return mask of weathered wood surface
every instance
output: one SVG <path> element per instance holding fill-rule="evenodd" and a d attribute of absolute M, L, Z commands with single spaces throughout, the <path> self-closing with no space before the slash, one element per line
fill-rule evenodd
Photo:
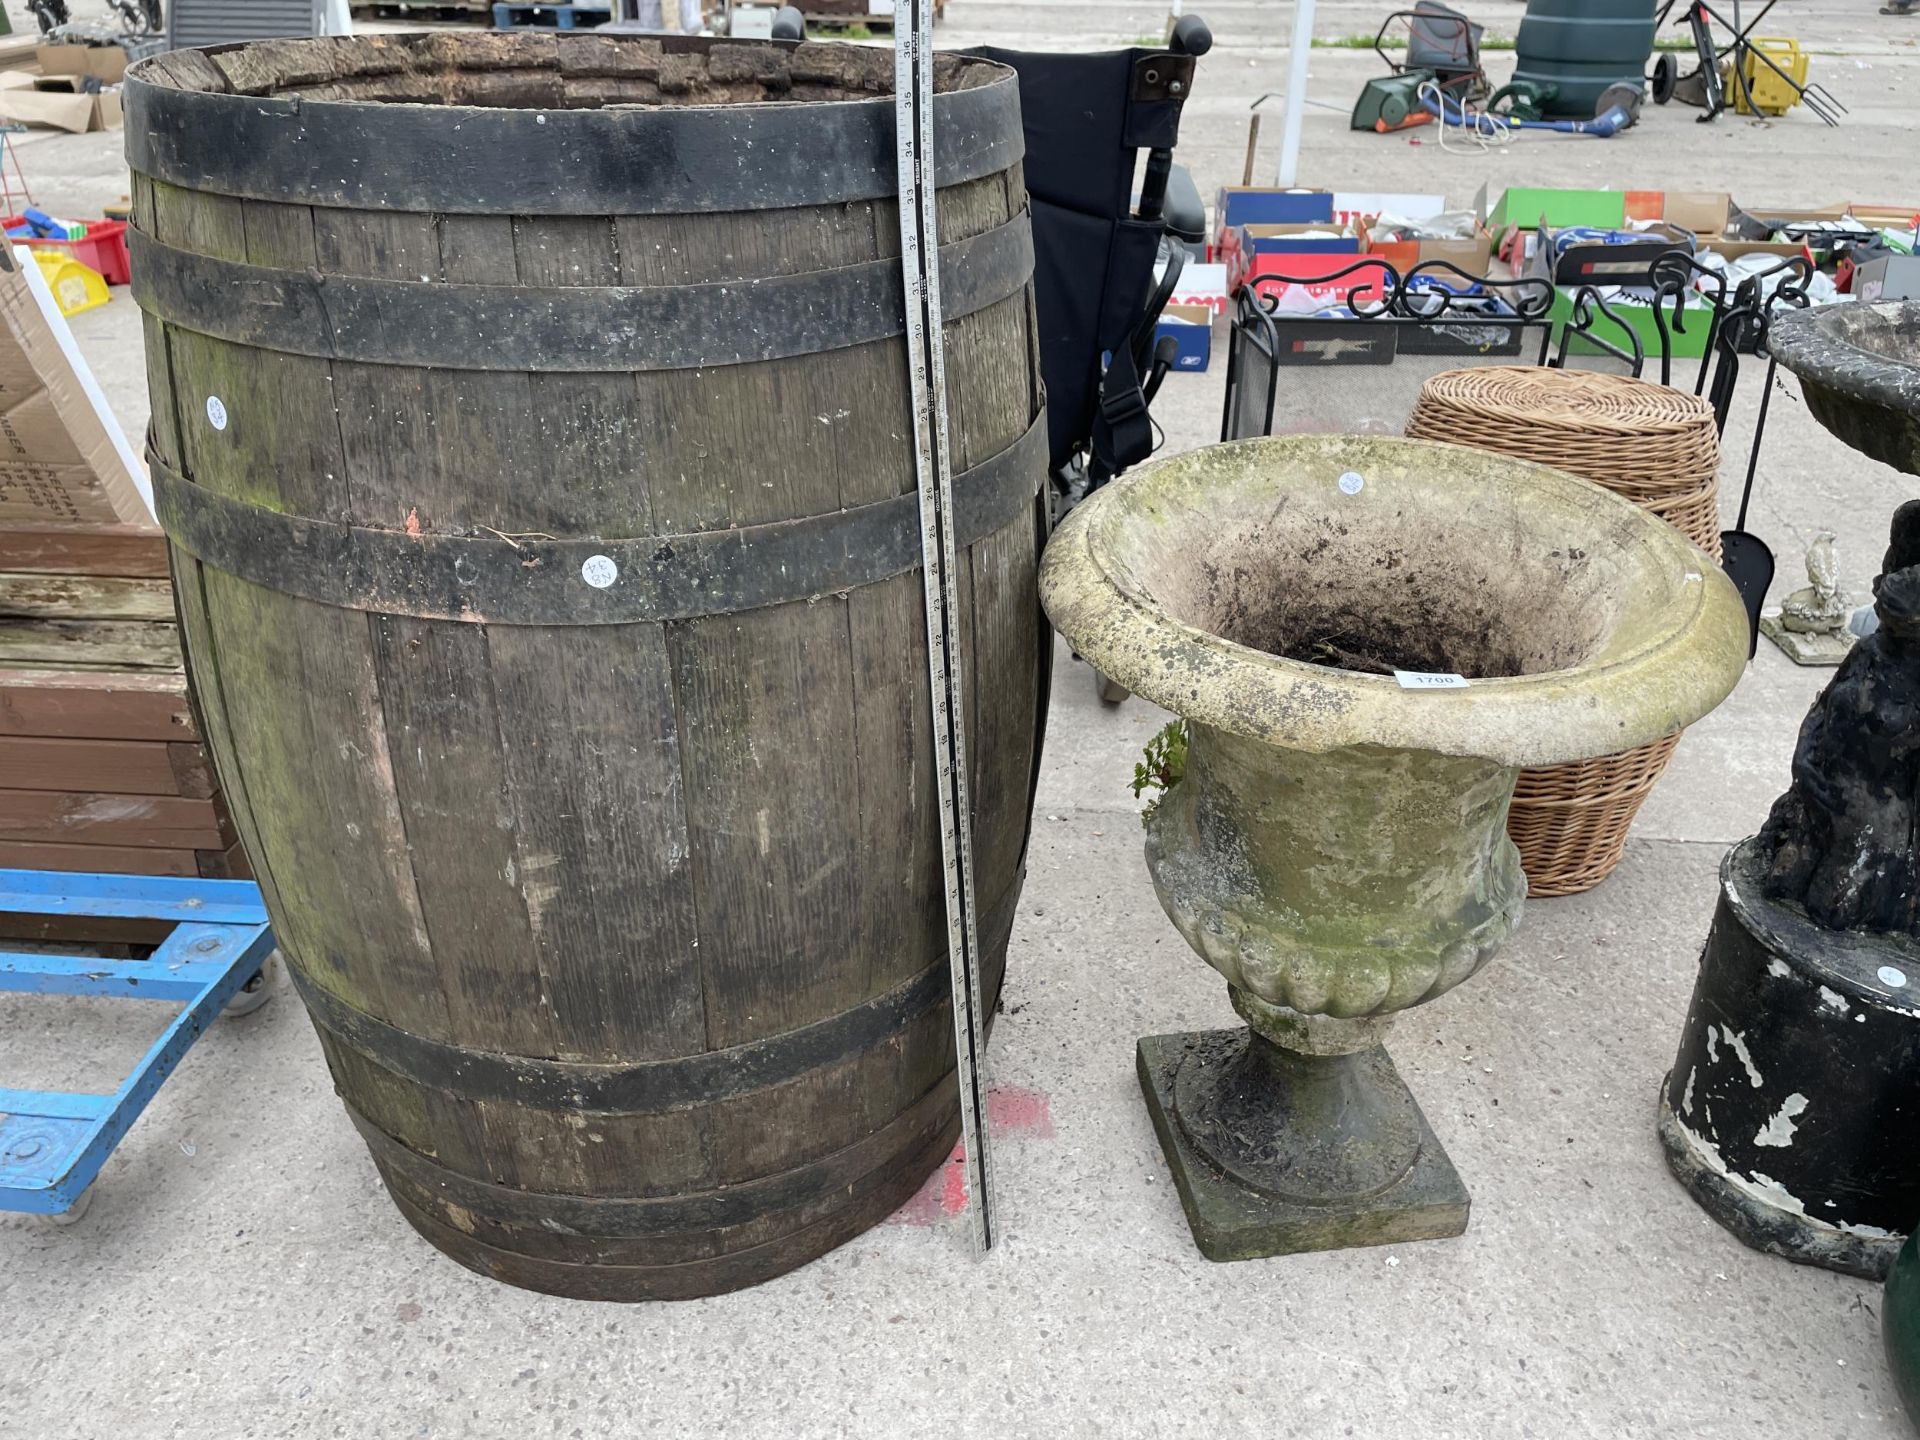
<path fill-rule="evenodd" d="M 164 578 L 168 573 L 165 535 L 156 527 L 125 525 L 93 525 L 82 528 L 48 525 L 8 525 L 0 528 L 0 571 L 99 576 Z"/>
<path fill-rule="evenodd" d="M 533 1287 L 620 1299 L 712 1293 L 775 1275 L 858 1232 L 903 1199 L 950 1148 L 956 1115 L 919 572 L 789 602 L 641 624 L 486 624 L 370 610 L 239 579 L 175 545 L 181 630 L 209 748 L 338 1085 L 408 1219 L 465 1264 Z M 905 346 L 894 338 L 757 363 L 605 373 L 435 369 L 267 352 L 148 314 L 147 337 L 156 458 L 206 492 L 292 515 L 407 535 L 555 539 L 680 535 L 830 516 L 912 491 Z M 887 261 L 899 248 L 893 203 L 872 198 L 736 213 L 564 215 L 376 211 L 188 190 L 135 173 L 134 224 L 157 243 L 221 261 L 394 282 L 558 288 L 730 284 Z M 960 576 L 988 993 L 997 994 L 1021 874 L 1046 664 L 1033 575 L 1042 532 L 1038 472 L 1024 497 L 965 554 Z M 338 98 L 384 86 L 528 100 L 557 73 L 622 77 L 695 99 L 758 98 L 774 83 L 749 46 L 725 47 L 726 63 L 600 38 L 555 50 L 552 37 L 450 37 L 425 45 L 286 46 L 165 57 L 145 73 L 193 86 Z M 947 325 L 949 397 L 957 467 L 975 466 L 1011 448 L 1041 413 L 1030 291 L 1019 290 Z M 1018 164 L 941 191 L 943 245 L 1025 222 Z M 812 53 L 780 83 L 825 88 L 873 68 Z M 468 71 L 431 74 L 430 55 L 471 57 Z"/>
<path fill-rule="evenodd" d="M 193 741 L 198 737 L 183 673 L 52 672 L 0 670 L 0 735 L 83 737 L 126 740 Z"/>
<path fill-rule="evenodd" d="M 170 584 L 163 578 L 102 577 L 0 572 L 0 617 L 99 620 L 173 621 L 174 613 Z"/>
<path fill-rule="evenodd" d="M 0 840 L 0 867 L 93 873 L 158 875 L 194 877 L 203 876 L 198 851 L 78 844 L 32 843 Z"/>
<path fill-rule="evenodd" d="M 149 741 L 104 740 L 37 736 L 0 736 L 0 789 L 49 790 L 103 790 L 132 795 L 178 795 L 206 799 L 215 789 L 199 746 Z"/>
<path fill-rule="evenodd" d="M 118 620 L 20 620 L 0 618 L 0 667 L 18 669 L 175 672 L 182 667 L 176 627 L 171 623 Z"/>
<path fill-rule="evenodd" d="M 202 850 L 226 850 L 235 837 L 220 807 L 211 799 L 68 791 L 0 790 L 0 840 L 98 844 L 107 846 Z"/>

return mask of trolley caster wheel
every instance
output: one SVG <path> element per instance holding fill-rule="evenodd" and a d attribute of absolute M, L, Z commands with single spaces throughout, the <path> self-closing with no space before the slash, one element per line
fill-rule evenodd
<path fill-rule="evenodd" d="M 1127 688 L 1097 670 L 1094 673 L 1098 698 L 1104 705 L 1117 706 L 1129 698 L 1131 693 Z"/>
<path fill-rule="evenodd" d="M 236 1018 L 256 1012 L 272 998 L 274 981 L 279 967 L 278 952 L 274 951 L 263 963 L 259 972 L 254 976 L 229 1000 L 222 1013 L 226 1018 Z"/>
<path fill-rule="evenodd" d="M 95 1189 L 90 1185 L 65 1212 L 42 1214 L 35 1217 L 39 1224 L 49 1229 L 63 1229 L 77 1225 L 84 1219 L 91 1206 Z"/>
<path fill-rule="evenodd" d="M 1673 53 L 1662 53 L 1656 59 L 1650 83 L 1651 97 L 1657 105 L 1666 105 L 1673 96 L 1678 77 L 1678 65 Z"/>

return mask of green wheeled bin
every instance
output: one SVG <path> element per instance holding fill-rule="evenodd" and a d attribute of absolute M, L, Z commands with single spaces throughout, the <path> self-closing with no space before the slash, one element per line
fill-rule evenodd
<path fill-rule="evenodd" d="M 1555 88 L 1542 104 L 1544 114 L 1558 118 L 1587 118 L 1594 115 L 1601 95 L 1611 86 L 1628 83 L 1644 92 L 1646 71 L 1653 49 L 1656 25 L 1655 0 L 1530 0 L 1517 35 L 1515 82 Z"/>

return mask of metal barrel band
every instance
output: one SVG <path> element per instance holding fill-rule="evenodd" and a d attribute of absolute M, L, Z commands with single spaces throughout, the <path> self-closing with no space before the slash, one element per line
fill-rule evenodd
<path fill-rule="evenodd" d="M 882 1181 L 892 1169 L 887 1158 L 921 1147 L 925 1131 L 944 1128 L 957 1094 L 949 1074 L 874 1132 L 847 1146 L 787 1171 L 693 1193 L 640 1198 L 537 1192 L 499 1184 L 454 1170 L 407 1145 L 349 1106 L 347 1111 L 383 1170 L 438 1204 L 454 1204 L 494 1229 L 563 1234 L 612 1241 L 641 1240 L 729 1228 L 847 1197 L 849 1190 Z"/>
<path fill-rule="evenodd" d="M 311 1017 L 337 1041 L 406 1080 L 473 1100 L 489 1100 L 567 1112 L 650 1113 L 707 1108 L 729 1098 L 776 1087 L 874 1049 L 916 1017 L 938 1009 L 950 1000 L 945 955 L 905 982 L 861 1004 L 805 1027 L 725 1049 L 622 1065 L 554 1061 L 457 1046 L 400 1029 L 343 1001 L 305 977 L 297 964 L 288 966 Z M 984 927 L 1003 944 L 1009 933 L 1019 887 L 1013 886 Z"/>
<path fill-rule="evenodd" d="M 664 108 L 552 109 L 537 122 L 523 110 L 469 106 L 408 106 L 403 126 L 389 104 L 192 91 L 152 82 L 137 66 L 125 83 L 127 158 L 130 169 L 157 181 L 232 197 L 335 208 L 482 215 L 610 215 L 744 212 L 889 199 L 894 137 L 893 109 L 887 100 Z M 992 82 L 943 93 L 936 102 L 938 174 L 947 186 L 1006 171 L 1025 153 L 1016 81 L 1010 72 Z"/>
<path fill-rule="evenodd" d="M 849 1207 L 821 1217 L 804 1228 L 751 1247 L 684 1264 L 630 1266 L 555 1260 L 499 1249 L 422 1210 L 402 1192 L 391 1194 L 398 1210 L 429 1242 L 466 1266 L 498 1280 L 575 1299 L 634 1301 L 699 1298 L 764 1281 L 788 1272 L 876 1224 L 909 1200 L 952 1144 L 952 1130 L 934 1134 L 919 1152 L 883 1176 L 884 1183 Z"/>
<path fill-rule="evenodd" d="M 458 370 L 606 372 L 700 369 L 827 353 L 904 334 L 899 263 L 888 259 L 788 276 L 698 284 L 636 287 L 532 287 L 340 276 L 224 260 L 174 248 L 138 230 L 129 230 L 134 297 L 143 309 L 171 326 L 270 351 L 363 363 Z M 1003 225 L 942 247 L 955 278 L 949 316 L 957 319 L 1020 293 L 1032 274 L 1034 260 L 1028 216 L 1024 209 Z"/>
<path fill-rule="evenodd" d="M 368 528 L 284 513 L 216 493 L 185 479 L 149 451 L 148 462 L 159 518 L 174 543 L 215 569 L 270 589 L 341 608 L 472 623 L 512 625 L 581 625 L 662 622 L 767 607 L 858 589 L 909 571 L 920 563 L 916 497 L 911 493 L 841 511 L 734 529 L 614 540 L 473 538 Z M 1014 444 L 958 477 L 960 541 L 969 546 L 1026 516 L 1046 475 L 1046 432 L 1044 411 Z"/>

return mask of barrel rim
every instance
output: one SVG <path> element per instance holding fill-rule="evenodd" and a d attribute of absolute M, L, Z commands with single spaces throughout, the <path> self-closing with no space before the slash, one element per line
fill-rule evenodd
<path fill-rule="evenodd" d="M 719 36 L 682 36 L 621 32 L 558 32 L 551 35 L 521 30 L 477 32 L 411 32 L 262 38 L 192 48 L 195 54 L 209 59 L 270 45 L 277 51 L 339 49 L 343 44 L 375 50 L 383 48 L 437 50 L 515 43 L 534 53 L 550 47 L 598 41 L 616 45 L 655 46 L 662 55 L 697 53 L 720 47 L 745 50 L 832 50 L 864 56 L 886 53 L 837 41 L 779 42 Z M 182 81 L 166 61 L 175 51 L 145 57 L 129 66 L 124 80 L 175 92 L 213 94 L 245 102 L 295 97 L 230 89 L 216 90 Z M 303 105 L 349 105 L 471 111 L 541 111 L 537 106 L 463 105 L 371 98 L 356 100 L 304 100 Z M 775 100 L 660 107 L 675 113 L 784 105 L 816 107 L 840 104 L 892 104 L 891 91 L 874 97 L 847 101 Z M 945 52 L 937 58 L 954 73 L 985 75 L 997 71 L 1013 74 L 1011 66 L 970 52 Z M 947 77 L 936 72 L 936 98 L 977 87 L 980 82 L 942 83 Z M 580 70 L 571 73 L 588 78 L 618 79 L 633 72 Z M 875 60 L 874 71 L 891 85 L 893 77 L 891 61 Z M 398 71 L 368 71 L 362 78 L 377 79 Z M 511 67 L 477 66 L 477 73 Z M 529 64 L 526 69 L 566 69 Z M 216 65 L 214 72 L 231 81 Z"/>
<path fill-rule="evenodd" d="M 720 105 L 515 108 L 361 100 L 318 100 L 187 88 L 164 82 L 166 55 L 130 67 L 124 85 L 125 157 L 132 172 L 171 186 L 236 198 L 344 209 L 488 215 L 648 215 L 750 212 L 890 199 L 896 195 L 892 97 L 837 101 L 769 101 Z M 998 62 L 967 56 L 962 64 L 999 74 L 935 96 L 934 169 L 943 188 L 1011 170 L 1025 154 L 1017 74 Z M 737 156 L 750 150 L 759 163 L 742 167 Z"/>

